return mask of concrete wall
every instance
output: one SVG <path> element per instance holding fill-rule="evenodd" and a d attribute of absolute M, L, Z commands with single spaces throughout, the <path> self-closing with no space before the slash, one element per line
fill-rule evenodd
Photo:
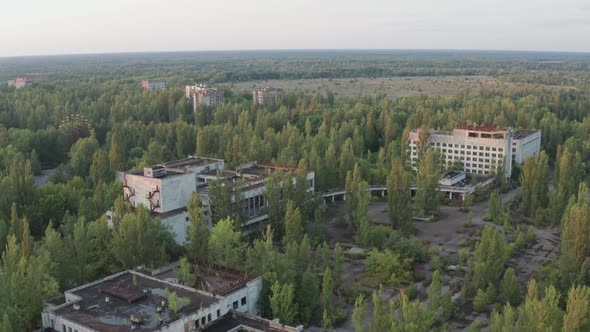
<path fill-rule="evenodd" d="M 174 237 L 177 243 L 182 245 L 186 243 L 187 239 L 187 228 L 190 223 L 191 222 L 187 220 L 188 216 L 188 212 L 183 211 L 178 214 L 173 215 L 161 220 L 162 224 L 169 228 L 174 235 Z"/>
<path fill-rule="evenodd" d="M 191 193 L 195 191 L 196 187 L 196 178 L 194 174 L 190 174 L 169 175 L 162 178 L 152 178 L 134 174 L 126 174 L 127 185 L 134 190 L 135 194 L 130 199 L 131 204 L 136 207 L 141 204 L 150 209 L 150 202 L 148 198 L 149 193 L 158 188 L 161 191 L 153 196 L 152 201 L 157 204 L 159 201 L 160 207 L 155 209 L 154 212 L 161 213 L 165 213 L 174 210 L 186 207 L 188 201 Z"/>
<path fill-rule="evenodd" d="M 521 139 L 515 140 L 513 142 L 514 156 L 514 160 L 517 164 L 521 164 L 529 157 L 535 156 L 536 154 L 540 152 L 541 146 L 541 133 L 542 132 L 538 131 L 528 136 Z"/>

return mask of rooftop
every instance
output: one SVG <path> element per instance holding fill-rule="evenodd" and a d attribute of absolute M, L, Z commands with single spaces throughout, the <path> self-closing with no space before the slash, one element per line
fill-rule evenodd
<path fill-rule="evenodd" d="M 282 325 L 269 320 L 231 310 L 231 311 L 222 317 L 212 322 L 205 327 L 203 331 L 206 332 L 216 332 L 239 331 L 247 331 L 254 332 L 252 331 L 271 332 L 292 332 L 299 331 L 295 328 Z M 240 327 L 244 329 L 235 329 Z"/>
<path fill-rule="evenodd" d="M 71 321 L 95 330 L 109 332 L 127 331 L 131 329 L 131 319 L 136 320 L 135 329 L 142 331 L 156 331 L 159 327 L 158 317 L 162 319 L 162 324 L 166 325 L 174 321 L 197 311 L 202 307 L 207 307 L 220 300 L 212 295 L 154 278 L 137 272 L 126 271 L 80 287 L 67 292 L 80 297 L 82 300 L 71 302 L 56 310 L 55 313 Z M 166 305 L 162 307 L 162 301 L 166 292 L 170 294 L 177 293 L 181 307 L 176 318 Z"/>
<path fill-rule="evenodd" d="M 521 139 L 529 136 L 534 134 L 538 132 L 538 130 L 528 129 L 520 129 L 522 130 L 517 130 L 513 135 L 513 139 Z"/>
<path fill-rule="evenodd" d="M 214 163 L 218 162 L 223 161 L 222 159 L 208 158 L 206 157 L 193 156 L 178 160 L 170 161 L 163 164 L 166 168 L 176 168 L 192 166 L 200 166 Z"/>
<path fill-rule="evenodd" d="M 465 172 L 457 171 L 447 171 L 449 172 L 445 172 L 441 177 L 441 178 L 446 179 L 450 179 L 454 178 L 463 174 Z"/>
<path fill-rule="evenodd" d="M 224 296 L 244 286 L 250 281 L 254 279 L 238 271 L 213 264 L 195 263 L 191 265 L 197 277 L 198 281 L 195 287 L 197 289 L 216 295 Z M 169 268 L 158 271 L 152 272 L 154 277 L 166 282 L 176 283 L 178 281 L 174 269 L 175 265 L 171 265 Z"/>
<path fill-rule="evenodd" d="M 471 125 L 466 124 L 462 125 L 457 125 L 455 129 L 463 130 L 480 131 L 487 132 L 491 132 L 506 131 L 506 129 L 499 128 L 495 125 L 491 124 L 477 125 Z"/>

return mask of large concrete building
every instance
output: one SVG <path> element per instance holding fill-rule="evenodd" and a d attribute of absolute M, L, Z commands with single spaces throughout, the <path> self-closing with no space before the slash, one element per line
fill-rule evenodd
<path fill-rule="evenodd" d="M 206 215 L 211 220 L 211 202 L 209 192 L 209 182 L 218 179 L 223 180 L 223 185 L 232 186 L 232 191 L 238 190 L 241 194 L 241 202 L 237 203 L 241 205 L 242 209 L 241 215 L 245 218 L 245 226 L 249 226 L 268 219 L 264 208 L 267 204 L 264 194 L 266 190 L 265 182 L 269 172 L 279 171 L 291 174 L 296 186 L 296 167 L 283 165 L 267 164 L 252 162 L 239 167 L 236 171 L 224 170 L 224 160 L 219 159 L 199 157 L 190 157 L 185 159 L 173 161 L 145 168 L 141 170 L 126 172 L 119 176 L 119 180 L 123 183 L 123 189 L 125 197 L 133 207 L 144 206 L 148 208 L 153 215 L 161 219 L 162 223 L 172 230 L 178 243 L 186 243 L 186 229 L 189 223 L 187 204 L 192 193 L 198 192 Z M 315 172 L 307 170 L 307 184 L 308 190 L 313 192 L 315 185 Z M 111 218 L 108 212 L 106 218 Z"/>
<path fill-rule="evenodd" d="M 459 163 L 466 173 L 478 175 L 489 175 L 494 174 L 503 167 L 507 178 L 511 176 L 513 163 L 521 163 L 528 157 L 536 155 L 540 150 L 540 142 L 541 136 L 540 131 L 529 130 L 515 131 L 511 128 L 501 129 L 494 126 L 478 126 L 465 125 L 456 127 L 452 132 L 429 130 L 427 146 L 436 149 L 440 152 L 443 164 L 448 168 Z M 415 168 L 421 146 L 419 130 L 413 130 L 409 136 L 409 161 Z"/>
<path fill-rule="evenodd" d="M 259 105 L 263 106 L 272 107 L 276 106 L 283 98 L 283 89 L 279 88 L 263 87 L 265 88 L 260 88 L 253 90 L 253 102 L 255 105 Z"/>
<path fill-rule="evenodd" d="M 256 316 L 258 299 L 262 288 L 261 278 L 251 278 L 233 270 L 211 265 L 199 264 L 192 267 L 197 279 L 201 281 L 196 288 L 185 286 L 182 281 L 177 279 L 174 269 L 178 264 L 172 264 L 159 269 L 151 270 L 141 268 L 121 272 L 67 291 L 60 297 L 47 301 L 42 316 L 44 331 L 73 332 L 86 332 L 103 331 L 114 332 L 134 330 L 145 331 L 179 332 L 194 331 L 262 331 L 295 332 L 302 329 L 282 325 L 275 321 L 269 321 Z M 175 313 L 170 304 L 173 299 L 172 293 L 176 293 L 178 309 Z"/>
<path fill-rule="evenodd" d="M 162 80 L 143 80 L 142 83 L 142 88 L 147 91 L 148 90 L 161 90 L 166 88 L 166 81 Z"/>
<path fill-rule="evenodd" d="M 216 88 L 210 87 L 205 84 L 197 84 L 192 86 L 188 85 L 185 88 L 185 94 L 188 99 L 192 99 L 194 111 L 196 112 L 199 106 L 211 107 L 215 106 L 224 102 L 224 96 L 223 91 L 220 91 Z"/>
<path fill-rule="evenodd" d="M 16 77 L 15 80 L 10 80 L 7 82 L 8 86 L 12 86 L 18 89 L 32 86 L 32 81 L 30 78 L 24 77 Z"/>

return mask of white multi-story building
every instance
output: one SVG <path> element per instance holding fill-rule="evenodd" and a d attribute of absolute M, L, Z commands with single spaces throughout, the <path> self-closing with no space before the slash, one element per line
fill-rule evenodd
<path fill-rule="evenodd" d="M 526 157 L 534 156 L 540 149 L 540 131 L 527 130 L 514 132 L 512 128 L 500 129 L 494 126 L 478 126 L 465 125 L 456 127 L 452 132 L 429 130 L 428 134 L 429 146 L 440 151 L 441 161 L 447 168 L 459 164 L 467 174 L 486 175 L 494 174 L 503 167 L 506 177 L 511 177 L 513 162 L 522 163 Z M 409 160 L 414 167 L 416 164 L 421 144 L 419 130 L 413 130 L 409 136 Z M 518 156 L 513 155 L 518 151 Z"/>
<path fill-rule="evenodd" d="M 116 332 L 133 330 L 171 332 L 204 331 L 234 331 L 237 325 L 248 331 L 267 331 L 266 327 L 271 327 L 278 331 L 293 332 L 300 331 L 302 327 L 294 328 L 253 316 L 257 314 L 257 304 L 262 286 L 261 278 L 251 278 L 233 270 L 211 265 L 201 264 L 194 265 L 194 272 L 199 281 L 199 289 L 183 285 L 181 280 L 177 279 L 173 269 L 178 264 L 172 264 L 163 268 L 152 270 L 141 269 L 124 271 L 67 291 L 64 296 L 47 301 L 42 320 L 45 331 L 72 332 L 84 332 L 107 331 Z M 175 313 L 170 304 L 174 297 L 174 292 L 178 309 Z M 223 330 L 224 325 L 231 327 Z"/>
<path fill-rule="evenodd" d="M 209 192 L 209 181 L 221 179 L 224 185 L 232 186 L 232 193 L 236 188 L 240 193 L 241 216 L 245 218 L 245 226 L 249 226 L 269 218 L 264 209 L 267 204 L 264 194 L 266 190 L 265 182 L 269 172 L 281 171 L 292 175 L 293 183 L 297 186 L 296 177 L 297 167 L 284 165 L 268 164 L 253 162 L 244 165 L 235 171 L 224 170 L 224 161 L 220 159 L 197 157 L 190 157 L 185 159 L 169 162 L 159 165 L 147 167 L 142 170 L 126 172 L 118 177 L 123 184 L 124 195 L 132 207 L 144 206 L 175 234 L 176 241 L 181 244 L 186 242 L 186 230 L 189 224 L 187 205 L 192 193 L 198 193 L 206 215 L 211 222 L 211 202 Z M 315 173 L 307 169 L 306 178 L 308 191 L 313 192 L 315 187 Z M 112 217 L 112 212 L 106 214 L 109 221 Z"/>
<path fill-rule="evenodd" d="M 260 88 L 253 90 L 253 103 L 256 105 L 270 106 L 271 107 L 276 105 L 283 97 L 283 89 L 279 88 L 263 87 L 265 88 Z"/>

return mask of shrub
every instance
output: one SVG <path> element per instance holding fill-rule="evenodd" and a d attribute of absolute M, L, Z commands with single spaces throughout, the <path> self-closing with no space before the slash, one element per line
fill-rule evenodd
<path fill-rule="evenodd" d="M 398 286 L 409 283 L 412 279 L 411 266 L 411 260 L 401 258 L 399 254 L 394 254 L 391 250 L 387 249 L 381 251 L 374 249 L 369 255 L 365 261 L 365 267 L 367 272 L 370 277 L 379 283 L 389 286 Z"/>

